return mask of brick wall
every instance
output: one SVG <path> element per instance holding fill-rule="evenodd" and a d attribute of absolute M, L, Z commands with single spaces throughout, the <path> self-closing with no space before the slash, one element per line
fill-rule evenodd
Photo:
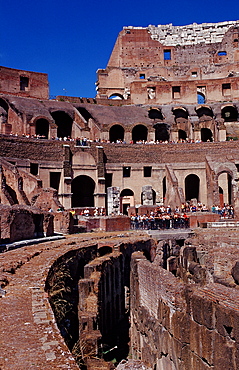
<path fill-rule="evenodd" d="M 183 369 L 208 369 L 213 366 L 217 369 L 237 369 L 239 332 L 238 322 L 239 316 L 239 308 L 238 303 L 239 293 L 235 290 L 230 289 L 230 295 L 227 287 L 216 284 L 209 284 L 202 287 L 194 285 L 184 285 L 172 274 L 155 265 L 151 264 L 137 254 L 133 258 L 132 264 L 131 289 L 131 344 L 133 357 L 141 359 L 152 368 Z"/>

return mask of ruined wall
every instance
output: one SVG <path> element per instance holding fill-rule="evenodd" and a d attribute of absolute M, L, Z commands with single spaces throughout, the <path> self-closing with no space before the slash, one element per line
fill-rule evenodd
<path fill-rule="evenodd" d="M 34 72 L 15 69 L 3 67 L 1 65 L 0 70 L 0 93 L 7 93 L 17 95 L 17 96 L 32 97 L 40 99 L 48 99 L 49 92 L 48 79 L 48 75 L 44 73 Z"/>
<path fill-rule="evenodd" d="M 138 90 L 140 96 L 141 92 L 141 101 L 131 95 L 131 83 L 138 80 L 144 80 L 149 81 L 148 87 L 154 90 L 158 80 L 165 83 L 161 84 L 167 88 L 168 81 L 180 82 L 187 81 L 196 81 L 200 86 L 204 86 L 203 81 L 206 79 L 225 78 L 229 76 L 234 76 L 238 77 L 237 72 L 239 56 L 238 51 L 238 21 L 233 22 L 229 22 L 194 24 L 183 26 L 163 25 L 143 27 L 125 27 L 119 34 L 117 39 L 106 69 L 102 69 L 98 70 L 97 93 L 97 98 L 105 98 L 115 94 L 126 100 L 129 99 L 140 104 L 148 102 L 147 89 Z M 190 98 L 190 92 L 184 93 L 184 98 Z"/>
<path fill-rule="evenodd" d="M 238 342 L 239 338 L 238 325 L 238 291 L 229 289 L 217 284 L 210 284 L 200 287 L 194 285 L 188 286 L 183 284 L 169 272 L 144 260 L 141 256 L 136 255 L 132 261 L 131 290 L 131 346 L 133 358 L 140 359 L 152 368 L 157 369 L 170 369 L 174 370 L 185 369 L 208 369 L 212 366 L 216 369 L 228 368 L 237 370 L 238 358 Z"/>

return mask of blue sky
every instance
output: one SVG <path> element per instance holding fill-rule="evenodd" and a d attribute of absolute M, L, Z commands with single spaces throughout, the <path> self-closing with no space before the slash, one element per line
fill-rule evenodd
<path fill-rule="evenodd" d="M 29 0 L 13 0 L 0 2 L 0 66 L 48 73 L 51 95 L 64 95 L 84 97 L 95 97 L 96 69 L 105 68 L 118 34 L 124 26 L 143 26 L 172 23 L 176 25 L 183 25 L 192 23 L 215 22 L 239 19 L 239 5 L 238 0 L 219 1 L 205 0 L 198 2 L 186 0 L 156 1 L 158 0 L 144 1 L 140 0 L 102 1 L 73 0 L 67 1 L 43 0 L 39 1 Z"/>

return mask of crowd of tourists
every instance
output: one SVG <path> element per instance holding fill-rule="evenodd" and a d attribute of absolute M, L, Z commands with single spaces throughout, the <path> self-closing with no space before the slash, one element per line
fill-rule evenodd
<path fill-rule="evenodd" d="M 155 211 L 151 211 L 144 214 L 130 214 L 131 222 L 131 228 L 136 230 L 140 229 L 163 230 L 168 229 L 189 228 L 189 212 L 208 212 L 210 211 L 214 213 L 219 214 L 222 219 L 230 219 L 234 218 L 234 209 L 232 205 L 226 204 L 222 207 L 215 205 L 213 205 L 210 210 L 206 205 L 199 202 L 196 204 L 189 204 L 188 202 L 182 204 L 181 207 L 176 207 L 173 212 L 170 206 L 165 207 L 163 206 L 157 207 Z"/>

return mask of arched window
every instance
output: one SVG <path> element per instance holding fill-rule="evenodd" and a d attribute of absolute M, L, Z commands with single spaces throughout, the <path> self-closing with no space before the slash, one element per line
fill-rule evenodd
<path fill-rule="evenodd" d="M 135 144 L 138 141 L 147 141 L 147 137 L 148 131 L 146 126 L 139 124 L 134 127 L 132 131 L 132 140 Z"/>
<path fill-rule="evenodd" d="M 73 120 L 66 112 L 62 111 L 55 111 L 57 112 L 52 112 L 51 114 L 58 128 L 57 129 L 57 137 L 61 138 L 68 137 L 68 136 L 71 137 L 72 127 Z"/>
<path fill-rule="evenodd" d="M 36 124 L 36 131 L 35 129 L 36 135 L 44 136 L 45 138 L 49 138 L 49 122 L 45 119 L 41 118 L 43 119 L 38 119 L 35 124 Z"/>
<path fill-rule="evenodd" d="M 119 140 L 123 141 L 124 139 L 124 128 L 120 125 L 114 125 L 110 128 L 109 133 L 109 138 L 110 142 L 117 142 L 115 141 Z"/>
<path fill-rule="evenodd" d="M 72 207 L 94 207 L 94 197 L 95 183 L 93 179 L 88 176 L 82 175 L 80 175 L 75 178 L 72 182 L 71 186 L 72 198 Z"/>
<path fill-rule="evenodd" d="M 200 180 L 198 176 L 194 174 L 189 174 L 185 179 L 185 197 L 186 201 L 190 201 L 191 199 L 195 199 L 199 200 L 199 198 Z"/>

